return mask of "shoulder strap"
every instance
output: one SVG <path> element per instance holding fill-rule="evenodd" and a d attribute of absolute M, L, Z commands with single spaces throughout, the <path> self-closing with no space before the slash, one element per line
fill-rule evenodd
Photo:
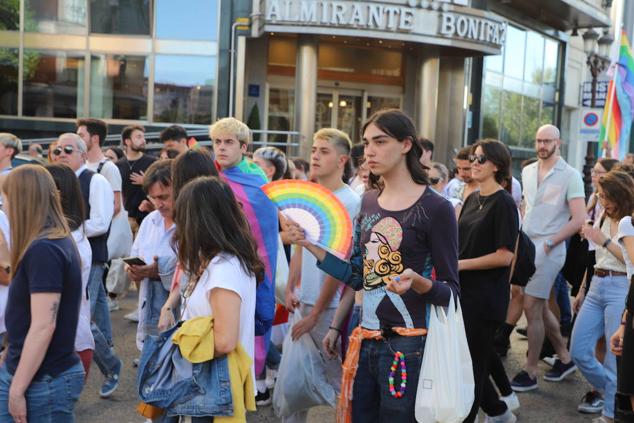
<path fill-rule="evenodd" d="M 519 244 L 520 236 L 521 236 L 522 226 L 520 226 L 516 240 L 513 258 L 510 267 L 509 279 L 509 283 L 510 283 L 513 275 L 517 260 Z"/>
<path fill-rule="evenodd" d="M 96 170 L 96 173 L 101 174 L 101 172 L 107 160 L 104 160 L 100 162 Z"/>

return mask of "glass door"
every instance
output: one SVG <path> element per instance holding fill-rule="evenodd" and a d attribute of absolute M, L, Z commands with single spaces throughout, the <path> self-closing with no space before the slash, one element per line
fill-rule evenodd
<path fill-rule="evenodd" d="M 364 95 L 362 91 L 348 90 L 324 89 L 320 89 L 317 98 L 315 125 L 315 131 L 327 127 L 333 127 L 346 132 L 354 143 L 360 142 L 360 136 L 359 132 L 363 117 L 363 101 Z"/>

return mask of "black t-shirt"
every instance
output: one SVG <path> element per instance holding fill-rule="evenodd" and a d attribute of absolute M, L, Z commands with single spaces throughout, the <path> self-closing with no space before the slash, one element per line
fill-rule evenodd
<path fill-rule="evenodd" d="M 54 334 L 42 363 L 35 376 L 48 375 L 55 376 L 76 364 L 79 360 L 74 348 L 82 291 L 81 268 L 79 253 L 71 237 L 60 239 L 36 239 L 28 248 L 9 286 L 9 292 L 5 318 L 9 343 L 6 363 L 9 373 L 14 374 L 17 367 L 28 331 L 31 324 L 31 310 L 30 295 L 36 293 L 60 293 L 61 295 Z"/>
<path fill-rule="evenodd" d="M 502 247 L 514 253 L 515 244 L 519 229 L 518 211 L 510 194 L 504 190 L 500 190 L 488 196 L 482 196 L 477 192 L 472 193 L 466 200 L 463 206 L 458 223 L 459 237 L 459 259 L 467 259 L 481 257 L 495 252 Z M 509 278 L 510 267 L 501 267 L 492 269 L 482 270 L 461 271 L 459 275 L 461 288 L 461 303 L 465 312 L 489 320 L 503 322 L 507 312 L 510 291 Z"/>
<path fill-rule="evenodd" d="M 124 207 L 127 211 L 129 216 L 135 218 L 139 224 L 147 214 L 138 210 L 139 206 L 146 197 L 145 193 L 142 186 L 133 184 L 129 177 L 133 173 L 145 172 L 147 169 L 156 159 L 153 157 L 143 154 L 140 158 L 134 161 L 130 161 L 124 157 L 117 162 L 122 178 L 122 191 Z"/>

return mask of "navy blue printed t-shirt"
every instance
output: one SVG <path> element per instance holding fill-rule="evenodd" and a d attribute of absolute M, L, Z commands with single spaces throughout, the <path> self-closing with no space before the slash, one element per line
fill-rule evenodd
<path fill-rule="evenodd" d="M 10 284 L 5 319 L 9 343 L 6 364 L 8 372 L 14 374 L 19 362 L 25 339 L 31 324 L 31 308 L 30 295 L 38 293 L 61 293 L 54 334 L 43 361 L 35 377 L 46 375 L 55 376 L 79 362 L 79 358 L 74 350 L 74 346 L 82 292 L 81 269 L 80 257 L 71 236 L 61 239 L 37 239 L 29 246 Z M 52 310 L 45 310 L 44 313 L 52 313 Z"/>

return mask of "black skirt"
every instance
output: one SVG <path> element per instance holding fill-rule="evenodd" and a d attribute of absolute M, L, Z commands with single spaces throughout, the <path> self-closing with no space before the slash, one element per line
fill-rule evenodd
<path fill-rule="evenodd" d="M 629 309 L 624 332 L 622 354 L 618 361 L 617 387 L 617 391 L 622 394 L 630 395 L 634 395 L 634 313 Z"/>

